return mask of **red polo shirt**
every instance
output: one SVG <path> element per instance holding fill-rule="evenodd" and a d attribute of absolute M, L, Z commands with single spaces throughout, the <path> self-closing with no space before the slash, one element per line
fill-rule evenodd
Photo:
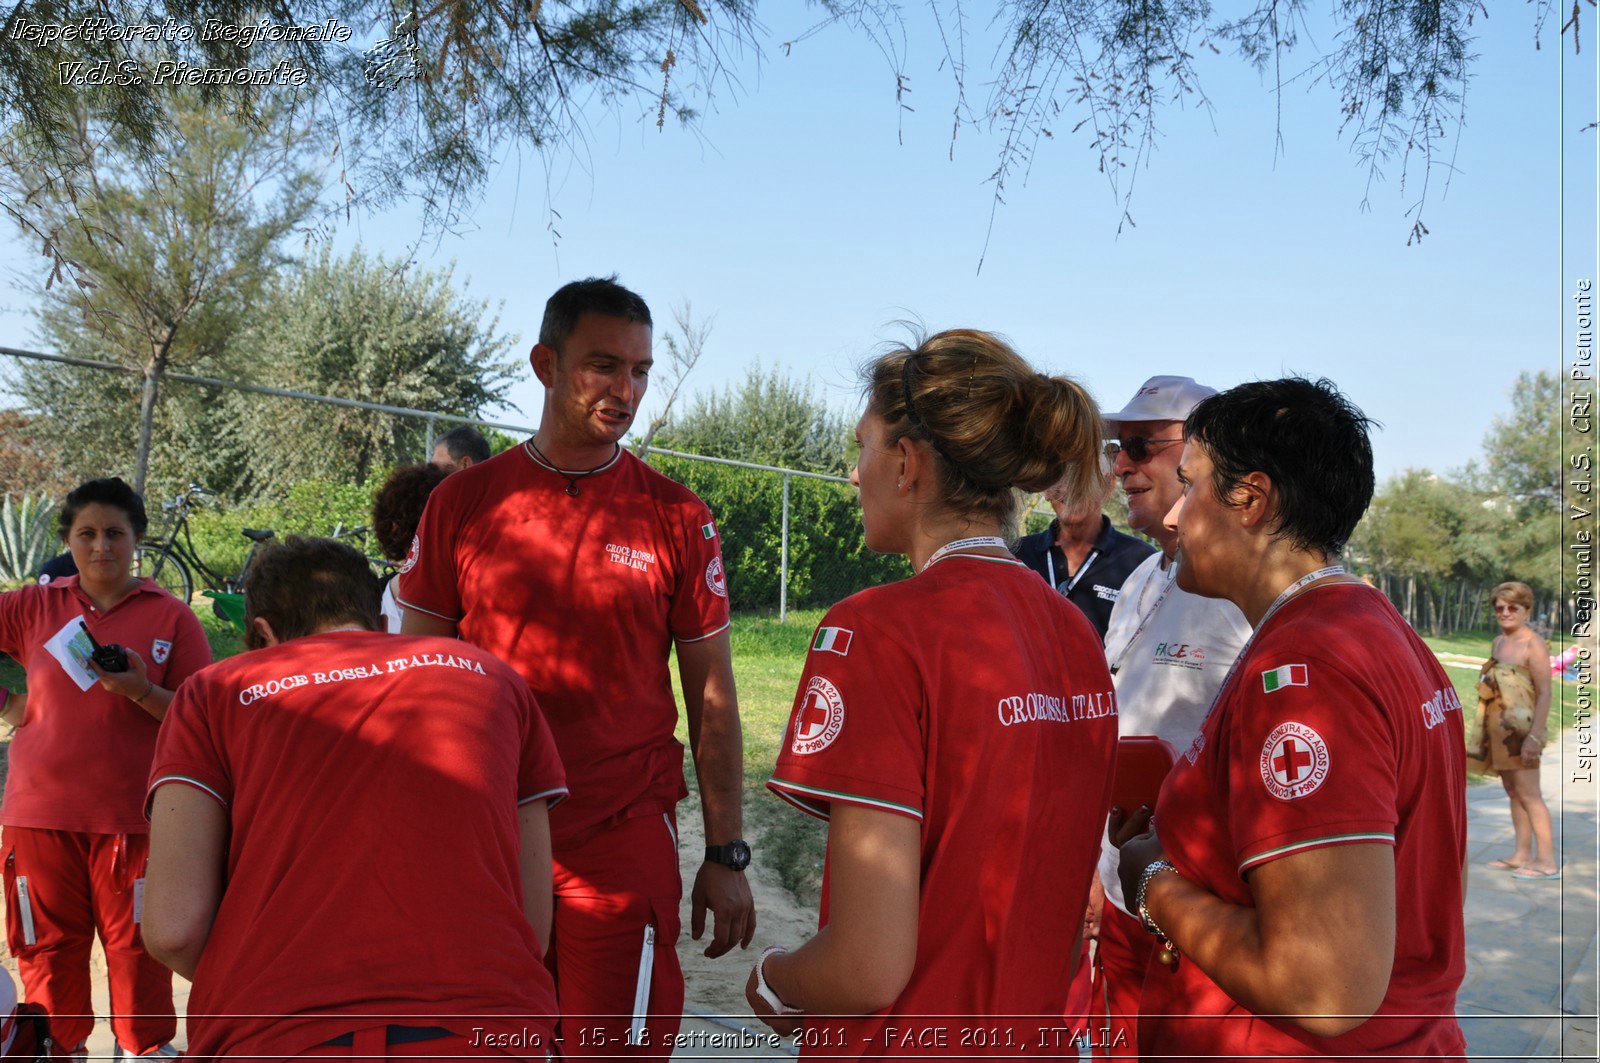
<path fill-rule="evenodd" d="M 1175 972 L 1152 961 L 1144 982 L 1138 1047 L 1157 1056 L 1214 1059 L 1309 1056 L 1455 1058 L 1466 1051 L 1454 1004 L 1465 970 L 1462 877 L 1466 832 L 1463 722 L 1455 689 L 1428 649 L 1381 594 L 1367 587 L 1329 584 L 1293 598 L 1265 625 L 1194 742 L 1164 782 L 1155 814 L 1163 844 L 1177 871 L 1232 905 L 1253 905 L 1247 877 L 1253 868 L 1312 848 L 1353 844 L 1394 846 L 1396 922 L 1395 962 L 1384 1001 L 1372 1019 L 1339 1037 L 1319 1038 L 1290 1023 L 1249 1013 L 1186 958 Z"/>
<path fill-rule="evenodd" d="M 500 661 L 458 641 L 346 630 L 305 637 L 222 661 L 185 684 L 164 722 L 149 788 L 182 783 L 212 796 L 227 810 L 230 825 L 224 893 L 198 966 L 189 1003 L 189 1054 L 286 1057 L 353 1030 L 389 1023 L 451 1028 L 459 1037 L 440 1042 L 440 1055 L 465 1054 L 475 1026 L 514 1037 L 525 1028 L 537 1032 L 540 1043 L 522 1042 L 530 1058 L 545 1058 L 556 1008 L 553 982 L 522 908 L 518 805 L 565 795 L 564 776 L 547 728 L 525 684 Z"/>
<path fill-rule="evenodd" d="M 447 478 L 430 497 L 410 556 L 396 581 L 399 604 L 456 622 L 461 639 L 484 648 L 515 668 L 536 693 L 571 779 L 574 793 L 551 818 L 556 845 L 627 810 L 649 806 L 665 812 L 685 795 L 682 748 L 673 736 L 677 715 L 667 666 L 672 643 L 706 639 L 728 627 L 729 611 L 719 537 L 708 508 L 693 493 L 622 450 L 612 465 L 579 479 L 572 495 L 566 477 L 540 464 L 524 444 Z"/>
<path fill-rule="evenodd" d="M 0 650 L 22 662 L 27 674 L 29 696 L 24 721 L 12 737 L 0 823 L 10 826 L 111 834 L 148 832 L 142 810 L 144 791 L 160 723 L 127 697 L 112 694 L 97 683 L 84 691 L 44 644 L 67 624 L 82 620 L 100 644 L 118 643 L 141 655 L 153 683 L 172 690 L 212 660 L 202 624 L 189 607 L 148 579 L 102 614 L 80 587 L 75 575 L 0 594 Z"/>
<path fill-rule="evenodd" d="M 909 580 L 861 592 L 829 610 L 814 640 L 769 788 L 807 812 L 825 817 L 837 801 L 913 818 L 922 825 L 921 881 L 915 969 L 895 1004 L 871 1017 L 807 1017 L 806 1053 L 843 1056 L 1058 1055 L 1068 1052 L 1067 1040 L 1055 1040 L 1078 958 L 1071 945 L 1080 928 L 1109 801 L 1117 735 L 1115 697 L 1097 633 L 1079 609 L 1017 561 L 953 553 Z M 829 919 L 829 885 L 824 878 L 821 924 Z"/>

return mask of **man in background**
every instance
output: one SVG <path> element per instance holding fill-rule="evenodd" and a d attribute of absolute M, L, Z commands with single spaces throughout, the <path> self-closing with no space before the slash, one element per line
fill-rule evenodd
<path fill-rule="evenodd" d="M 1097 491 L 1074 507 L 1054 487 L 1044 495 L 1056 515 L 1046 530 L 1019 539 L 1012 549 L 1015 556 L 1039 574 L 1086 615 L 1104 641 L 1112 610 L 1124 581 L 1155 550 L 1149 544 L 1115 529 L 1102 511 L 1113 485 L 1108 473 L 1096 482 Z"/>
<path fill-rule="evenodd" d="M 1177 535 L 1163 520 L 1184 493 L 1177 472 L 1183 448 L 1183 422 L 1194 406 L 1217 391 L 1184 376 L 1155 376 L 1146 381 L 1126 407 L 1103 418 L 1116 439 L 1106 445 L 1113 475 L 1120 483 L 1127 499 L 1129 527 L 1159 542 L 1161 549 L 1142 562 L 1125 581 L 1111 615 L 1104 644 L 1117 697 L 1120 736 L 1155 735 L 1170 743 L 1179 754 L 1189 747 L 1251 630 L 1241 611 L 1227 601 L 1193 595 L 1177 587 Z M 1090 922 L 1097 899 L 1105 902 L 1099 917 L 1098 962 L 1102 968 L 1111 1036 L 1105 1039 L 1115 1055 L 1138 1056 L 1135 1040 L 1140 992 L 1154 939 L 1128 910 L 1118 880 L 1117 849 L 1103 839 L 1099 887 L 1091 891 Z M 1138 809 L 1122 809 L 1131 819 Z"/>
<path fill-rule="evenodd" d="M 488 443 L 480 433 L 470 426 L 460 426 L 439 437 L 434 446 L 431 463 L 443 469 L 448 473 L 453 473 L 488 460 L 491 455 Z"/>

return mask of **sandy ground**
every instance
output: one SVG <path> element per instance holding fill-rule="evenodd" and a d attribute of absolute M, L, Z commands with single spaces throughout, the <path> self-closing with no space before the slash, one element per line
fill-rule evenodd
<path fill-rule="evenodd" d="M 754 853 L 752 865 L 747 872 L 756 906 L 757 931 L 747 951 L 736 949 L 714 960 L 702 955 L 713 934 L 709 922 L 702 940 L 697 943 L 690 938 L 691 914 L 688 894 L 704 855 L 703 827 L 698 800 L 692 796 L 677 807 L 680 832 L 679 852 L 685 895 L 681 910 L 683 930 L 677 949 L 686 977 L 686 1011 L 730 1018 L 737 1022 L 750 1023 L 749 1010 L 744 997 L 744 986 L 756 957 L 769 945 L 797 946 L 816 932 L 816 911 L 801 909 L 792 894 L 779 883 L 776 873 L 762 861 L 761 838 L 753 825 L 746 832 Z"/>

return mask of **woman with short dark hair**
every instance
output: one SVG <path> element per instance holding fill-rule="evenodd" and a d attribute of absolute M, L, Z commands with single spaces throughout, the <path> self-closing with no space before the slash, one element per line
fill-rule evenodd
<path fill-rule="evenodd" d="M 1344 571 L 1337 558 L 1374 492 L 1368 420 L 1327 382 L 1288 379 L 1245 384 L 1203 401 L 1188 417 L 1179 474 L 1185 493 L 1165 519 L 1178 536 L 1180 588 L 1235 603 L 1255 628 L 1197 737 L 1163 784 L 1153 817 L 1158 828 L 1123 844 L 1120 871 L 1125 895 L 1161 945 L 1145 979 L 1137 1044 L 1153 1056 L 1224 1058 L 1386 1057 L 1460 1059 L 1466 1047 L 1453 1011 L 1465 964 L 1461 899 L 1466 835 L 1461 703 L 1431 652 L 1380 593 Z"/>
<path fill-rule="evenodd" d="M 176 1032 L 169 971 L 149 956 L 140 940 L 138 907 L 148 848 L 143 796 L 159 726 L 178 685 L 211 661 L 208 641 L 194 612 L 155 583 L 132 575 L 134 552 L 148 525 L 142 498 L 118 477 L 86 481 L 66 497 L 58 525 L 79 573 L 0 595 L 0 649 L 23 663 L 29 682 L 26 707 L 11 743 L 4 801 L 0 808 L 3 837 L 8 944 L 17 961 L 27 999 L 49 1010 L 56 1039 L 68 1051 L 81 1050 L 93 1024 L 88 958 L 98 928 L 105 949 L 111 992 L 111 1026 L 118 1046 L 130 1056 L 161 1050 Z M 124 648 L 123 668 L 113 671 L 89 658 L 91 642 Z"/>

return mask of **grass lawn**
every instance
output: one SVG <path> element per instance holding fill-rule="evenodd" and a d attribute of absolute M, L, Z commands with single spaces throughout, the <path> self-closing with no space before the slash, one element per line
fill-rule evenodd
<path fill-rule="evenodd" d="M 1494 638 L 1499 632 L 1486 630 L 1459 633 L 1439 638 L 1423 636 L 1425 642 L 1437 653 L 1453 653 L 1480 658 L 1487 658 Z M 1552 717 L 1555 722 L 1549 729 L 1553 741 L 1560 731 L 1571 726 L 1576 704 L 1578 685 L 1559 678 L 1552 678 Z M 1464 707 L 1470 714 L 1477 705 L 1476 685 L 1477 671 L 1446 665 L 1445 670 L 1452 680 Z"/>
<path fill-rule="evenodd" d="M 814 901 L 820 885 L 826 825 L 778 800 L 765 789 L 790 712 L 811 636 L 824 610 L 793 610 L 784 624 L 773 614 L 741 614 L 734 618 L 731 636 L 734 668 L 744 730 L 744 775 L 747 820 L 761 832 L 761 860 L 779 870 L 785 884 L 804 900 Z M 198 611 L 216 658 L 231 656 L 244 650 L 238 633 L 202 604 Z M 1485 657 L 1494 633 L 1481 630 L 1425 640 L 1434 651 Z M 1449 666 L 1446 670 L 1469 714 L 1476 706 L 1476 672 Z M 1558 680 L 1554 691 L 1555 709 L 1561 728 L 1570 725 L 1577 685 Z M 0 684 L 15 690 L 25 688 L 21 668 L 7 658 L 0 657 Z M 686 730 L 680 721 L 679 738 L 687 744 Z"/>
<path fill-rule="evenodd" d="M 746 822 L 760 830 L 761 842 L 757 859 L 778 870 L 783 883 L 804 901 L 814 903 L 819 896 L 826 831 L 824 824 L 784 803 L 765 789 L 787 724 L 811 637 L 825 610 L 790 611 L 786 623 L 780 623 L 775 614 L 742 614 L 734 617 L 731 635 L 734 669 L 743 726 L 745 807 Z M 687 730 L 680 719 L 678 738 L 687 745 Z M 692 780 L 693 764 L 686 757 L 686 769 Z M 676 665 L 671 669 L 676 694 Z"/>

